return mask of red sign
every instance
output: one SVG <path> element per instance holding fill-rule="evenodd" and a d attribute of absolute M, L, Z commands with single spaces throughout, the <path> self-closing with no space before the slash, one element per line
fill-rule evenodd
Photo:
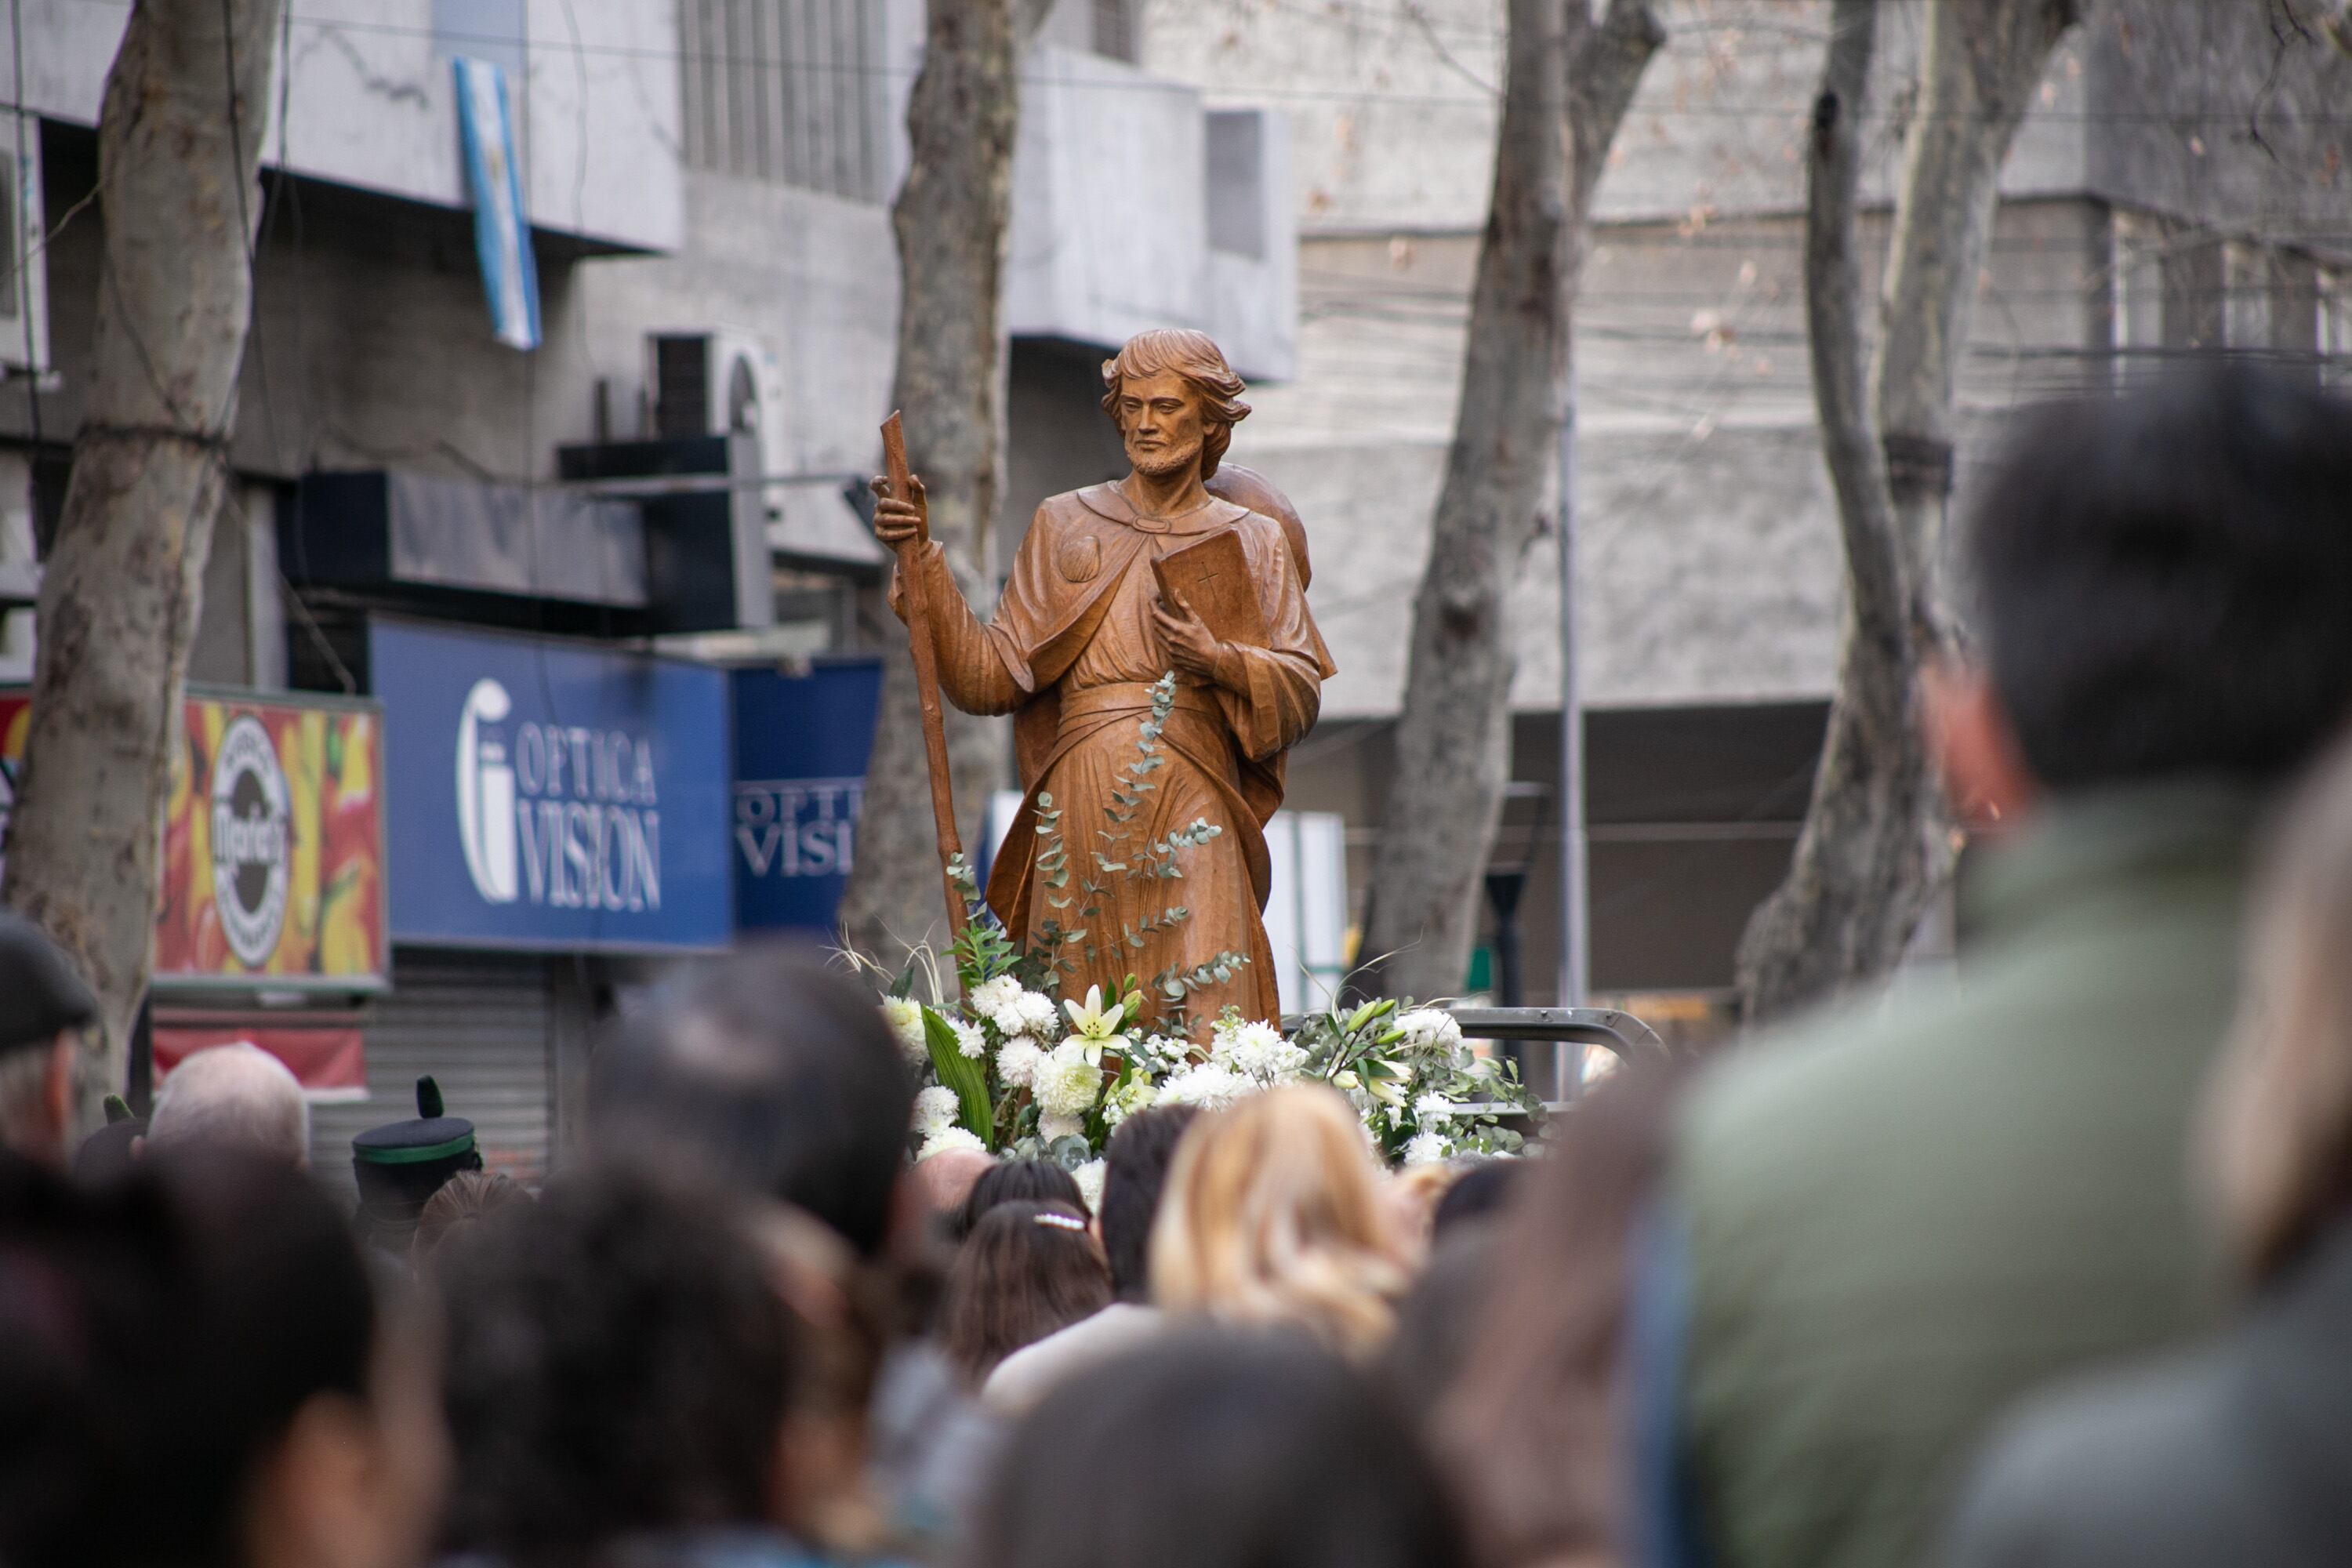
<path fill-rule="evenodd" d="M 292 696 L 264 700 L 204 693 L 188 697 L 165 806 L 152 969 L 159 987 L 309 990 L 347 993 L 383 989 L 388 966 L 382 828 L 383 724 L 373 703 Z M 0 694 L 0 827 L 4 824 L 29 723 L 29 700 L 22 689 Z"/>

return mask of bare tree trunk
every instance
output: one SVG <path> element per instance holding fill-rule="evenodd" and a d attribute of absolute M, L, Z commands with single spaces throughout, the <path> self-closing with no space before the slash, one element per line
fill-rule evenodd
<path fill-rule="evenodd" d="M 1875 0 L 1838 0 L 1809 152 L 1806 286 L 1814 388 L 1846 557 L 1847 605 L 1836 692 L 1811 805 L 1785 881 L 1754 914 L 1739 945 L 1738 981 L 1748 1020 L 1762 1022 L 1892 970 L 1951 868 L 1948 822 L 1914 710 L 1920 665 L 1956 637 L 1942 586 L 1946 511 L 1951 481 L 1954 387 L 1992 226 L 2000 167 L 2053 47 L 2082 9 L 2072 0 L 1936 0 L 1923 47 L 1922 85 L 1890 246 L 1883 329 L 1874 374 L 1859 317 L 1862 285 L 1853 226 L 1860 134 L 1876 26 Z"/>
<path fill-rule="evenodd" d="M 230 482 L 226 448 L 251 309 L 249 247 L 260 204 L 254 185 L 280 0 L 138 0 L 104 88 L 99 138 L 100 191 L 105 230 L 88 392 L 63 515 L 41 587 L 30 725 L 6 850 L 5 902 L 43 925 L 73 955 L 101 1003 L 100 1079 L 109 1089 L 123 1086 L 129 1034 L 149 981 L 162 817 L 212 524 Z"/>
<path fill-rule="evenodd" d="M 988 530 L 998 502 L 1003 466 L 1005 345 L 1002 324 L 1002 281 L 1009 222 L 1021 46 L 1045 9 L 1037 0 L 929 0 L 924 60 L 908 105 L 910 166 L 892 209 L 902 282 L 892 404 L 903 413 L 909 467 L 927 485 L 929 524 L 969 601 L 983 611 L 990 594 Z M 885 671 L 876 736 L 862 802 L 856 854 L 839 917 L 845 944 L 887 963 L 914 942 L 947 941 L 917 691 L 906 639 L 898 634 L 885 639 Z M 975 718 L 949 708 L 946 726 L 961 838 L 971 846 L 989 795 L 1006 780 L 1010 735 L 1003 719 Z"/>
<path fill-rule="evenodd" d="M 1474 284 L 1461 401 L 1423 578 L 1416 596 L 1405 694 L 1395 742 L 1397 763 L 1372 871 L 1364 952 L 1381 959 L 1377 984 L 1387 994 L 1431 997 L 1458 991 L 1475 932 L 1477 894 L 1493 840 L 1509 762 L 1508 694 L 1515 664 L 1507 617 L 1507 594 L 1537 532 L 1541 492 L 1551 468 L 1565 403 L 1572 308 L 1590 203 L 1608 146 L 1664 30 L 1643 0 L 1613 0 L 1597 26 L 1584 0 L 1509 0 L 1507 77 L 1490 207 Z"/>

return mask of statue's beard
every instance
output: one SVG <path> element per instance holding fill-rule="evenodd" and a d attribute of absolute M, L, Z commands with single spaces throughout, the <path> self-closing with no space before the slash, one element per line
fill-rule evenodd
<path fill-rule="evenodd" d="M 1205 445 L 1203 437 L 1196 437 L 1181 445 L 1141 449 L 1130 439 L 1125 443 L 1127 457 L 1138 471 L 1153 479 L 1165 479 L 1193 468 L 1200 460 Z"/>

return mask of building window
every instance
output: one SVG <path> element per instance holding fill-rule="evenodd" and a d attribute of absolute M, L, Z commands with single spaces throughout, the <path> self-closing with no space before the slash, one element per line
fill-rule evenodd
<path fill-rule="evenodd" d="M 1093 52 L 1106 57 L 1133 63 L 1139 59 L 1139 27 L 1135 11 L 1135 0 L 1093 0 Z"/>
<path fill-rule="evenodd" d="M 2317 341 L 2322 383 L 2328 387 L 2352 386 L 2352 272 L 2322 269 L 2317 276 Z"/>
<path fill-rule="evenodd" d="M 1265 187 L 1265 125 L 1261 110 L 1212 110 L 1206 115 L 1207 214 L 1208 239 L 1212 249 L 1263 260 L 1266 247 L 1266 208 Z"/>
<path fill-rule="evenodd" d="M 679 0 L 686 161 L 692 167 L 878 203 L 886 195 L 887 85 L 883 39 L 885 7 L 861 0 Z"/>

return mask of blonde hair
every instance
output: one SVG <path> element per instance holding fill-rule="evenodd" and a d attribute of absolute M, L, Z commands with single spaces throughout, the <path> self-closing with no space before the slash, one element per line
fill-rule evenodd
<path fill-rule="evenodd" d="M 1334 1348 L 1360 1358 L 1379 1349 L 1393 1325 L 1393 1303 L 1409 1281 L 1381 1207 L 1381 1175 L 1355 1112 L 1337 1092 L 1320 1086 L 1291 1085 L 1255 1094 L 1196 1122 L 1180 1144 L 1152 1235 L 1150 1271 L 1154 1300 L 1171 1310 L 1201 1312 L 1237 1323 L 1305 1326 Z"/>
<path fill-rule="evenodd" d="M 2340 743 L 2301 792 L 2287 816 L 2256 891 L 2250 928 L 2246 991 L 2206 1103 L 2201 1152 L 2232 1249 L 2247 1276 L 2259 1280 L 2292 1259 L 2352 1194 L 2352 979 L 2345 961 L 2352 950 L 2352 744 Z"/>
<path fill-rule="evenodd" d="M 1232 426 L 1251 413 L 1251 407 L 1239 400 L 1246 384 L 1231 368 L 1213 341 L 1203 333 L 1183 328 L 1146 331 L 1129 339 L 1115 357 L 1103 363 L 1101 373 L 1106 388 L 1101 405 L 1125 434 L 1118 405 L 1125 380 L 1171 372 L 1180 375 L 1202 400 L 1205 428 L 1201 477 L 1204 481 L 1214 474 L 1230 442 Z"/>

